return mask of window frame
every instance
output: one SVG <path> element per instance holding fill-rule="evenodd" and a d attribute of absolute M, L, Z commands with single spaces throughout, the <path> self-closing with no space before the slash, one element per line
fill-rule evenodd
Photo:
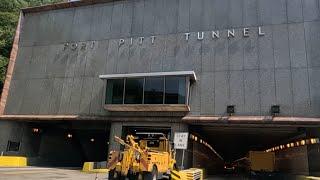
<path fill-rule="evenodd" d="M 107 83 L 106 84 L 105 89 L 109 88 L 108 87 L 108 80 L 115 80 L 115 79 L 119 80 L 119 79 L 123 81 L 123 89 L 122 100 L 122 104 L 117 104 L 107 103 L 107 91 L 106 89 L 105 91 L 105 99 L 104 104 L 107 105 L 189 105 L 190 99 L 190 89 L 192 84 L 190 83 L 191 79 L 189 76 L 179 75 L 169 75 L 165 76 L 154 76 L 134 77 L 129 77 L 117 78 L 107 79 Z M 166 95 L 165 97 L 166 91 L 166 78 L 168 77 L 184 77 L 185 81 L 185 99 L 183 104 L 178 104 L 180 103 L 174 104 L 166 104 L 165 101 Z M 163 93 L 162 104 L 145 104 L 144 100 L 145 98 L 145 88 L 146 78 L 150 78 L 155 77 L 162 77 L 163 79 Z M 126 88 L 127 84 L 127 79 L 143 79 L 142 96 L 142 103 L 138 104 L 129 104 L 125 103 Z"/>

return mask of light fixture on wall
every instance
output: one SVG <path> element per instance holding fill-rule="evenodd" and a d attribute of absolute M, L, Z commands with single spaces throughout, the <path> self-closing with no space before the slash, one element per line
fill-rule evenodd
<path fill-rule="evenodd" d="M 278 105 L 272 105 L 271 108 L 271 113 L 272 115 L 276 115 L 280 113 L 280 106 Z"/>
<path fill-rule="evenodd" d="M 227 108 L 227 112 L 229 116 L 230 114 L 230 116 L 235 113 L 235 105 L 228 105 Z"/>
<path fill-rule="evenodd" d="M 71 133 L 68 133 L 67 136 L 67 138 L 71 139 L 73 136 Z"/>
<path fill-rule="evenodd" d="M 36 134 L 39 133 L 40 133 L 40 129 L 38 128 L 32 128 L 32 132 Z"/>

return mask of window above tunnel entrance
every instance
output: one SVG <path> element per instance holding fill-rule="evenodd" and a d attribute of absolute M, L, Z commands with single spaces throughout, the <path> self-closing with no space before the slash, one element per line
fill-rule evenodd
<path fill-rule="evenodd" d="M 178 72 L 143 73 L 125 74 L 100 75 L 100 78 L 106 80 L 105 109 L 111 111 L 190 111 L 188 104 L 190 82 L 194 82 L 196 79 L 195 75 L 193 71 L 180 71 Z"/>

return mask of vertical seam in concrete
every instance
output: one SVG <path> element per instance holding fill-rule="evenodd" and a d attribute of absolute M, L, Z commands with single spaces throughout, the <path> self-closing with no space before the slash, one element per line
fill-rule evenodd
<path fill-rule="evenodd" d="M 260 61 L 260 40 L 258 36 L 257 37 L 257 54 L 258 70 L 258 88 L 259 94 L 258 92 L 259 96 L 259 114 L 262 115 L 262 109 L 261 94 L 262 94 L 261 91 L 261 76 Z"/>
<path fill-rule="evenodd" d="M 144 34 L 145 34 L 144 29 L 144 25 L 145 15 L 143 15 L 142 18 L 142 22 L 141 27 L 142 25 L 141 29 L 141 33 Z M 145 9 L 145 0 L 143 0 L 143 13 Z"/>
<path fill-rule="evenodd" d="M 7 70 L 5 81 L 2 92 L 1 96 L 0 105 L 0 115 L 3 115 L 4 113 L 5 108 L 7 100 L 9 94 L 9 90 L 13 74 L 13 72 L 16 60 L 19 47 L 20 34 L 22 26 L 23 17 L 23 13 L 21 11 L 20 14 L 17 26 L 15 33 L 14 40 L 12 48 L 10 55 L 10 58 Z"/>
<path fill-rule="evenodd" d="M 307 44 L 306 40 L 307 41 L 305 30 L 306 29 L 305 26 L 304 17 L 303 4 L 301 0 L 301 7 L 302 15 L 303 31 L 304 40 L 303 44 L 305 48 L 305 54 L 306 62 L 307 68 L 306 66 L 307 71 L 308 83 L 308 89 L 309 97 L 308 99 L 309 103 L 308 101 L 310 108 L 310 110 L 312 110 L 312 106 L 311 93 L 311 84 L 309 70 L 309 62 L 308 57 Z"/>
<path fill-rule="evenodd" d="M 293 76 L 292 71 L 291 59 L 290 54 L 291 54 L 290 45 L 289 30 L 289 26 L 290 25 L 286 24 L 287 34 L 288 45 L 289 61 L 290 78 L 291 83 L 290 87 L 291 85 L 290 89 L 291 87 L 291 94 L 292 92 L 291 97 L 292 104 L 291 111 L 292 111 L 291 115 L 294 115 L 295 111 L 293 110 L 295 109 L 294 106 L 295 106 L 294 99 L 293 81 L 293 77 L 291 76 Z"/>
<path fill-rule="evenodd" d="M 290 69 L 291 85 L 291 89 L 292 93 L 291 97 L 292 103 L 292 114 L 293 116 L 295 112 L 294 108 L 295 109 L 294 97 L 293 86 L 292 71 L 291 55 L 290 40 L 290 34 L 288 20 L 289 22 L 288 17 L 288 15 L 287 0 L 286 1 L 286 23 L 288 39 L 288 43 L 289 59 Z"/>
<path fill-rule="evenodd" d="M 275 103 L 278 104 L 277 92 L 277 88 L 276 75 L 276 66 L 275 61 L 274 50 L 275 52 L 274 45 L 274 35 L 273 37 L 274 33 L 273 35 L 274 29 L 274 25 L 271 25 L 272 32 L 271 36 L 272 34 L 271 40 L 272 38 L 272 47 L 273 51 L 272 49 L 273 57 L 272 55 L 273 59 L 273 65 L 274 77 L 274 81 L 275 87 L 274 85 L 275 99 Z"/>
<path fill-rule="evenodd" d="M 230 93 L 231 95 L 230 90 L 231 92 L 230 87 L 231 87 L 230 84 L 231 75 L 230 64 L 230 58 L 229 51 L 230 53 L 229 49 L 230 45 L 230 40 L 228 37 L 227 41 L 226 46 L 227 44 L 227 49 L 226 47 L 227 53 L 227 58 L 228 62 L 227 69 L 227 79 L 228 87 L 227 92 L 228 100 L 228 104 L 226 105 L 230 104 L 231 106 L 231 99 L 230 95 L 231 97 Z"/>

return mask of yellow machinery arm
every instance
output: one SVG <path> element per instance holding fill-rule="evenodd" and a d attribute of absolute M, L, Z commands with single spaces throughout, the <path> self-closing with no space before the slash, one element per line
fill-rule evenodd
<path fill-rule="evenodd" d="M 142 151 L 138 145 L 134 140 L 134 137 L 132 135 L 128 135 L 130 136 L 127 136 L 128 141 L 129 139 L 130 144 L 126 143 L 124 140 L 117 136 L 114 137 L 116 142 L 117 142 L 122 145 L 123 145 L 128 148 L 130 148 L 139 153 L 143 152 Z"/>

